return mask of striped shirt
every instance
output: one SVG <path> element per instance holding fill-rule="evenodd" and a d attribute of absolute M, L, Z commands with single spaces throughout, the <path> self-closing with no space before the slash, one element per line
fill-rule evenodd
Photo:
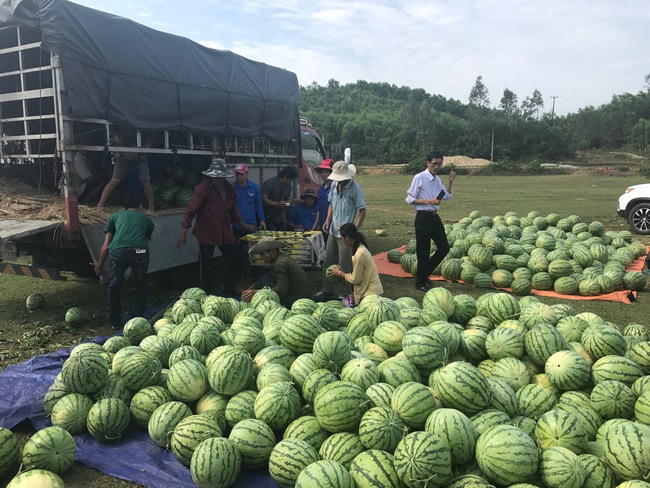
<path fill-rule="evenodd" d="M 411 185 L 407 191 L 406 203 L 410 205 L 416 200 L 428 200 L 436 198 L 443 189 L 445 193 L 443 200 L 446 200 L 452 197 L 452 193 L 447 192 L 440 178 L 436 175 L 431 174 L 427 169 L 414 176 Z M 438 211 L 439 205 L 423 204 L 414 204 L 416 211 Z"/>

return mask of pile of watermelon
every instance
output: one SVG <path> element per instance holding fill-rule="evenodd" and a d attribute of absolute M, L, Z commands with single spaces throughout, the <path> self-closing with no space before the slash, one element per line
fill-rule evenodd
<path fill-rule="evenodd" d="M 129 429 L 145 429 L 159 449 L 170 449 L 200 487 L 226 487 L 234 484 L 242 470 L 265 469 L 280 486 L 315 487 L 445 487 L 648 488 L 650 477 L 650 328 L 641 324 L 616 325 L 590 312 L 577 312 L 567 304 L 548 305 L 533 296 L 519 298 L 504 292 L 489 292 L 477 299 L 436 287 L 426 293 L 421 303 L 412 298 L 366 297 L 357 308 L 346 308 L 338 301 L 319 303 L 301 298 L 289 310 L 281 305 L 274 290 L 262 289 L 249 303 L 205 294 L 201 289 L 191 288 L 152 326 L 144 318 L 135 318 L 124 326 L 124 336 L 110 337 L 103 346 L 85 343 L 74 348 L 43 400 L 53 426 L 36 433 L 21 454 L 25 467 L 33 469 L 19 476 L 60 476 L 75 457 L 73 436 L 86 431 L 101 442 L 116 442 Z M 0 476 L 15 473 L 20 457 L 19 446 L 12 432 L 0 429 Z"/>
<path fill-rule="evenodd" d="M 209 160 L 206 161 L 200 158 L 196 158 L 185 165 L 180 162 L 170 165 L 162 176 L 153 183 L 154 197 L 157 208 L 170 208 L 177 207 L 183 209 L 187 207 L 193 195 L 194 187 L 200 183 L 202 178 L 201 171 L 206 169 L 209 164 Z"/>
<path fill-rule="evenodd" d="M 474 211 L 457 223 L 445 225 L 451 251 L 433 273 L 453 282 L 459 280 L 483 288 L 510 289 L 519 296 L 528 295 L 531 290 L 552 290 L 561 295 L 595 296 L 623 289 L 639 291 L 646 287 L 646 277 L 639 271 L 626 271 L 631 263 L 646 253 L 645 244 L 633 240 L 630 231 L 605 231 L 603 224 L 597 221 L 585 222 L 580 216 L 574 215 L 562 218 L 556 212 L 543 216 L 534 211 L 522 218 L 511 212 L 491 218 L 482 216 L 479 211 Z M 417 269 L 416 244 L 413 239 L 407 245 L 404 253 L 397 249 L 389 251 L 387 257 L 390 262 L 399 263 L 405 271 L 415 275 Z"/>

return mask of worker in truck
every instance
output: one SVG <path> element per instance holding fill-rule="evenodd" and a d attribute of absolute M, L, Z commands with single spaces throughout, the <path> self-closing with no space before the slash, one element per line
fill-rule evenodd
<path fill-rule="evenodd" d="M 135 164 L 148 204 L 148 210 L 152 212 L 155 211 L 154 194 L 150 179 L 149 169 L 146 155 L 142 153 L 127 153 L 113 152 L 113 174 L 111 179 L 105 186 L 97 206 L 102 210 L 105 206 L 112 193 L 128 175 L 129 168 L 131 164 Z M 114 146 L 135 146 L 135 131 L 127 131 L 123 129 L 115 128 L 111 135 L 111 144 Z"/>
<path fill-rule="evenodd" d="M 177 240 L 177 247 L 185 246 L 187 239 L 187 230 L 194 224 L 192 232 L 197 238 L 199 245 L 199 254 L 201 287 L 208 293 L 214 293 L 214 282 L 212 264 L 215 247 L 219 247 L 224 259 L 225 268 L 224 293 L 228 295 L 235 296 L 239 294 L 234 288 L 240 273 L 239 258 L 239 245 L 235 238 L 232 223 L 238 223 L 243 229 L 253 232 L 255 227 L 244 222 L 237 207 L 237 194 L 234 186 L 226 179 L 234 176 L 236 172 L 227 168 L 224 159 L 214 158 L 208 169 L 202 172 L 208 178 L 195 187 L 193 196 L 186 210 L 182 223 L 182 231 Z"/>
<path fill-rule="evenodd" d="M 148 242 L 151 238 L 154 228 L 154 223 L 150 218 L 142 213 L 143 207 L 143 200 L 141 194 L 127 193 L 124 199 L 124 209 L 110 215 L 104 229 L 105 237 L 98 260 L 94 264 L 95 274 L 100 275 L 104 264 L 109 255 L 111 259 L 109 266 L 110 278 L 108 288 L 108 313 L 111 329 L 119 329 L 121 325 L 121 288 L 126 268 L 131 268 L 135 286 L 135 294 L 133 306 L 133 317 L 142 317 L 146 307 L 147 277 L 149 261 L 149 253 Z"/>
<path fill-rule="evenodd" d="M 286 231 L 288 228 L 288 215 L 291 205 L 292 185 L 294 180 L 298 179 L 298 172 L 296 168 L 292 166 L 287 166 L 280 170 L 278 175 L 270 178 L 263 183 L 262 190 L 262 196 L 264 207 L 264 213 L 267 219 L 267 229 L 273 231 Z"/>

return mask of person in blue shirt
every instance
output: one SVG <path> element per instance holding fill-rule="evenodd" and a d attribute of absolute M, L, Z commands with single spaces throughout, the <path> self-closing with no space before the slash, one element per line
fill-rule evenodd
<path fill-rule="evenodd" d="M 288 219 L 288 228 L 291 230 L 305 231 L 314 229 L 317 223 L 319 211 L 316 203 L 318 199 L 313 189 L 307 189 L 303 195 L 301 195 L 301 202 L 292 207 Z"/>
<path fill-rule="evenodd" d="M 329 159 L 324 159 L 320 165 L 314 169 L 319 174 L 323 181 L 322 185 L 319 187 L 317 196 L 318 198 L 318 221 L 316 230 L 322 231 L 323 233 L 324 242 L 327 242 L 328 235 L 328 230 L 323 228 L 328 213 L 329 201 L 329 195 L 331 187 L 331 180 L 328 179 L 332 171 L 332 166 L 335 160 Z"/>
<path fill-rule="evenodd" d="M 255 183 L 248 179 L 249 173 L 248 165 L 244 163 L 239 163 L 234 167 L 236 183 L 234 185 L 237 196 L 237 207 L 244 223 L 248 225 L 266 230 L 266 225 L 262 202 L 262 196 L 260 187 Z M 249 268 L 248 251 L 248 242 L 240 239 L 251 232 L 243 228 L 237 223 L 233 223 L 233 228 L 237 241 L 239 244 L 242 270 L 246 270 Z"/>

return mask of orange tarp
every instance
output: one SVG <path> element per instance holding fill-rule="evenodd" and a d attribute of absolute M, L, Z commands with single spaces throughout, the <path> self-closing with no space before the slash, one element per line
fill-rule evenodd
<path fill-rule="evenodd" d="M 636 300 L 637 292 L 628 290 L 621 290 L 606 294 L 602 294 L 595 296 L 567 295 L 562 295 L 552 291 L 531 290 L 531 294 L 542 296 L 574 300 L 595 300 L 616 301 L 624 303 L 630 303 Z M 383 252 L 372 257 L 380 274 L 404 278 L 413 278 L 412 274 L 404 271 L 399 263 L 392 263 L 387 260 L 387 252 Z M 633 262 L 628 269 L 631 271 L 640 271 L 644 268 L 645 258 L 645 254 Z M 437 275 L 432 275 L 430 279 L 436 281 L 451 281 Z M 498 289 L 511 292 L 511 288 L 498 288 Z M 397 249 L 404 252 L 406 247 L 405 245 Z M 464 283 L 462 280 L 456 280 L 460 283 Z M 647 251 L 650 251 L 650 247 L 647 247 Z"/>

